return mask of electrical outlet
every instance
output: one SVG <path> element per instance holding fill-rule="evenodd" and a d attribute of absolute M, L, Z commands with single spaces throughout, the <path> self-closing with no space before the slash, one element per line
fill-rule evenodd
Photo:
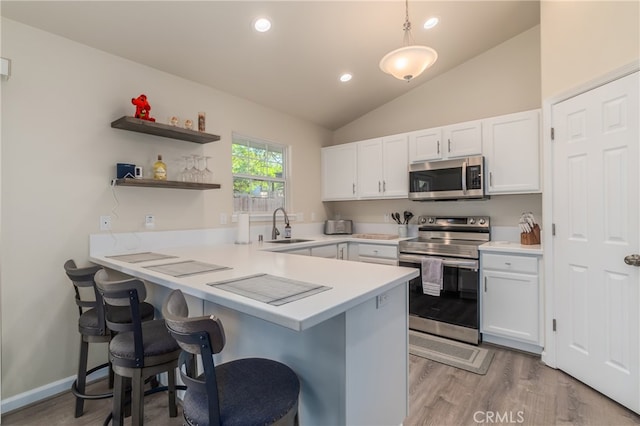
<path fill-rule="evenodd" d="M 150 214 L 149 214 L 145 216 L 145 228 L 150 229 L 154 229 L 155 227 L 155 220 L 154 215 Z"/>
<path fill-rule="evenodd" d="M 385 213 L 384 216 L 384 222 L 387 223 L 390 221 L 390 215 L 389 213 Z"/>
<path fill-rule="evenodd" d="M 102 231 L 106 231 L 111 230 L 111 216 L 106 215 L 104 216 L 100 216 L 100 230 Z"/>
<path fill-rule="evenodd" d="M 223 225 L 227 224 L 227 214 L 225 213 L 220 213 L 220 224 Z"/>
<path fill-rule="evenodd" d="M 316 214 L 315 212 L 311 212 L 311 221 L 314 222 L 315 222 L 316 218 Z"/>

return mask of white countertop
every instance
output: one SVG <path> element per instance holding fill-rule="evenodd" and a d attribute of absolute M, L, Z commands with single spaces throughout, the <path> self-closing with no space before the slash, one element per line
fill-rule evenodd
<path fill-rule="evenodd" d="M 541 245 L 523 245 L 517 242 L 507 241 L 490 241 L 479 246 L 479 250 L 481 251 L 505 253 L 528 254 L 535 255 L 543 255 L 543 250 Z"/>
<path fill-rule="evenodd" d="M 347 236 L 309 236 L 313 241 L 293 244 L 255 243 L 243 245 L 232 244 L 199 245 L 153 249 L 153 252 L 176 256 L 177 259 L 158 260 L 132 264 L 108 258 L 107 255 L 134 253 L 142 250 L 94 254 L 90 258 L 93 262 L 130 275 L 173 289 L 179 289 L 188 294 L 280 325 L 297 331 L 307 329 L 393 288 L 419 275 L 417 269 L 286 254 L 272 251 L 309 247 L 314 245 L 357 240 Z M 265 273 L 309 283 L 328 286 L 332 289 L 280 306 L 274 306 L 209 286 L 208 283 L 253 275 L 258 273 Z M 147 269 L 145 267 L 184 260 L 194 260 L 229 267 L 230 269 L 181 278 L 177 278 Z M 381 240 L 357 239 L 358 242 L 397 244 L 397 240 Z"/>

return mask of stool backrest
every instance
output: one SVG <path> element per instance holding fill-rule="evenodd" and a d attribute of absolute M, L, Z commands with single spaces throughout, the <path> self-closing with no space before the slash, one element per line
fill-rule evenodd
<path fill-rule="evenodd" d="M 97 316 L 97 331 L 98 335 L 106 335 L 108 331 L 105 322 L 105 312 L 102 298 L 97 289 L 94 276 L 102 268 L 96 264 L 88 267 L 78 268 L 74 260 L 70 259 L 65 262 L 64 267 L 66 274 L 74 286 L 75 296 L 75 300 L 80 316 L 87 309 L 95 309 Z M 80 288 L 90 288 L 94 295 L 93 300 L 87 300 L 82 298 Z M 86 333 L 88 330 L 80 330 L 81 333 Z"/>
<path fill-rule="evenodd" d="M 180 373 L 183 381 L 187 386 L 188 392 L 192 391 L 206 394 L 209 416 L 209 425 L 220 425 L 220 413 L 217 384 L 213 354 L 218 353 L 223 349 L 225 342 L 224 329 L 219 319 L 213 316 L 205 316 L 188 318 L 188 307 L 184 296 L 180 290 L 173 290 L 164 302 L 162 310 L 166 325 L 170 333 L 176 340 L 183 350 L 179 362 Z M 205 381 L 201 380 L 191 359 L 193 355 L 200 355 L 204 372 Z"/>
<path fill-rule="evenodd" d="M 97 289 L 101 296 L 104 302 L 106 311 L 106 323 L 109 329 L 118 332 L 133 332 L 134 343 L 136 359 L 132 360 L 131 367 L 140 368 L 144 366 L 144 357 L 142 327 L 142 319 L 140 309 L 140 302 L 146 298 L 146 289 L 144 283 L 137 278 L 129 277 L 122 279 L 116 279 L 110 278 L 106 270 L 102 269 L 95 274 L 95 281 Z M 109 319 L 109 306 L 128 306 L 130 310 L 131 322 L 114 322 Z"/>

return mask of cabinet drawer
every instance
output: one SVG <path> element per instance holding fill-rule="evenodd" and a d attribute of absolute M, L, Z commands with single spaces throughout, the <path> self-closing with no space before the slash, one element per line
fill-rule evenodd
<path fill-rule="evenodd" d="M 386 245 L 364 244 L 361 243 L 359 246 L 359 255 L 369 257 L 377 257 L 397 259 L 398 256 L 397 251 L 397 246 Z"/>
<path fill-rule="evenodd" d="M 538 261 L 537 257 L 529 256 L 504 255 L 502 254 L 482 254 L 481 263 L 481 267 L 484 269 L 491 269 L 534 274 L 538 274 Z"/>

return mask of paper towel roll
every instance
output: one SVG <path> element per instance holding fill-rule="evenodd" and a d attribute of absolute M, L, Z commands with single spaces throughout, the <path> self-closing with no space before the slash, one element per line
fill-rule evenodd
<path fill-rule="evenodd" d="M 238 228 L 237 243 L 242 244 L 247 244 L 250 242 L 249 231 L 250 233 L 249 220 L 249 214 L 245 213 L 238 214 Z"/>

